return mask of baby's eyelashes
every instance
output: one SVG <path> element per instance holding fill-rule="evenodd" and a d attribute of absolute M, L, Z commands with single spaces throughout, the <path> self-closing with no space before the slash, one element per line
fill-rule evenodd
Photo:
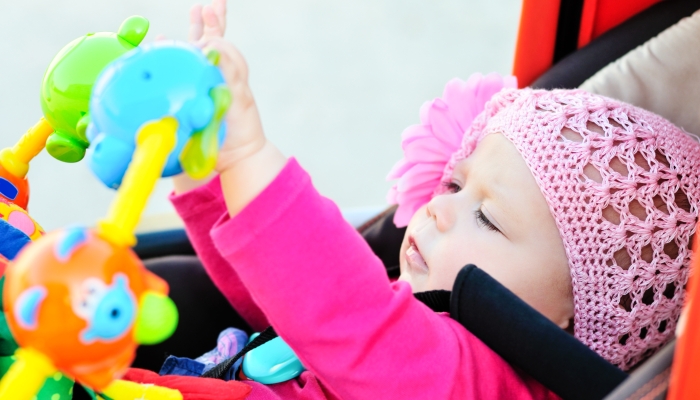
<path fill-rule="evenodd" d="M 476 221 L 477 219 L 477 224 L 488 229 L 496 232 L 501 233 L 501 232 L 488 218 L 483 212 L 480 208 L 475 213 Z"/>

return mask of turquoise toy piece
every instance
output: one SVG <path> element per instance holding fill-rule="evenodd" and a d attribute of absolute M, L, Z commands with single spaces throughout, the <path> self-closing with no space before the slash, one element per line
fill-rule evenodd
<path fill-rule="evenodd" d="M 215 65 L 218 61 L 218 54 L 214 53 L 205 56 L 201 50 L 187 44 L 170 41 L 162 41 L 134 49 L 108 66 L 97 79 L 90 101 L 90 122 L 87 129 L 87 136 L 93 146 L 93 151 L 89 159 L 89 166 L 102 182 L 109 187 L 117 188 L 120 184 L 134 153 L 139 130 L 145 123 L 173 116 L 177 121 L 176 145 L 168 158 L 162 177 L 172 176 L 183 171 L 196 178 L 202 178 L 209 174 L 215 166 L 219 145 L 223 141 L 225 130 L 223 119 L 231 100 L 230 94 L 219 69 Z"/>
<path fill-rule="evenodd" d="M 98 75 L 109 63 L 138 46 L 146 35 L 149 27 L 149 21 L 140 16 L 132 16 L 123 22 L 117 33 L 109 32 L 89 33 L 67 44 L 53 59 L 44 75 L 41 91 L 41 105 L 45 118 L 54 131 L 48 138 L 46 144 L 47 152 L 57 159 L 66 162 L 76 162 L 82 159 L 89 144 L 85 131 L 88 121 L 89 97 Z"/>
<path fill-rule="evenodd" d="M 281 337 L 277 337 L 273 339 L 247 353 L 243 359 L 242 366 L 243 374 L 250 379 L 265 384 L 273 384 L 283 382 L 294 378 L 300 375 L 305 369 L 296 355 L 293 351 Z M 250 336 L 249 342 L 257 337 L 260 333 L 256 333 Z"/>
<path fill-rule="evenodd" d="M 46 297 L 47 291 L 44 287 L 39 286 L 35 286 L 28 289 L 19 296 L 14 312 L 16 314 L 18 323 L 23 327 L 31 330 L 36 329 L 38 309 L 43 299 Z"/>

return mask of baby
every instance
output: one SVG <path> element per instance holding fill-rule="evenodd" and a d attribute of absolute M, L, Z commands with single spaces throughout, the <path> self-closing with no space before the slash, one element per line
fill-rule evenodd
<path fill-rule="evenodd" d="M 492 75 L 449 82 L 442 97 L 423 107 L 420 124 L 403 132 L 405 159 L 396 166 L 391 176 L 399 179 L 389 198 L 398 205 L 395 222 L 408 227 L 401 251 L 401 278 L 390 283 L 381 263 L 356 231 L 344 221 L 336 205 L 316 192 L 308 175 L 294 159 L 287 159 L 265 136 L 248 82 L 248 68 L 237 48 L 223 40 L 225 4 L 216 0 L 212 6 L 192 9 L 192 39 L 221 53 L 220 66 L 235 99 L 227 116 L 228 129 L 216 169 L 219 175 L 205 184 L 177 177 L 173 202 L 208 273 L 237 311 L 257 330 L 271 324 L 297 354 L 308 370 L 295 380 L 268 386 L 252 382 L 252 399 L 292 398 L 393 399 L 422 398 L 449 399 L 556 398 L 537 382 L 513 368 L 449 316 L 435 313 L 414 298 L 412 292 L 451 288 L 459 270 L 468 263 L 477 265 L 561 328 L 566 329 L 607 360 L 627 370 L 650 355 L 671 338 L 683 300 L 700 195 L 700 146 L 677 127 L 650 112 L 587 92 L 515 90 L 513 79 Z"/>
<path fill-rule="evenodd" d="M 572 330 L 581 341 L 621 368 L 629 369 L 667 341 L 676 322 L 688 274 L 691 238 L 697 221 L 699 188 L 692 168 L 700 161 L 700 147 L 691 137 L 658 116 L 619 102 L 580 91 L 502 91 L 488 103 L 484 112 L 466 128 L 461 148 L 450 157 L 444 172 L 430 178 L 423 167 L 421 180 L 412 172 L 429 163 L 424 159 L 412 159 L 418 152 L 410 147 L 428 147 L 452 129 L 444 121 L 467 114 L 474 101 L 464 101 L 465 95 L 493 85 L 494 76 L 473 76 L 468 83 L 452 81 L 445 90 L 446 103 L 438 99 L 424 111 L 424 124 L 404 132 L 404 149 L 408 157 L 395 167 L 402 179 L 389 197 L 400 204 L 394 221 L 405 226 L 405 215 L 413 213 L 402 249 L 402 279 L 410 282 L 414 290 L 447 289 L 465 262 L 476 264 L 560 327 Z M 425 196 L 427 187 L 438 188 Z M 427 203 L 414 213 L 418 203 Z"/>

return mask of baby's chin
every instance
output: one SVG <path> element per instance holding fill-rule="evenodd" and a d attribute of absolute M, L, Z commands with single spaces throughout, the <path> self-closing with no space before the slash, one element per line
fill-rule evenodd
<path fill-rule="evenodd" d="M 407 283 L 411 286 L 412 292 L 412 293 L 416 293 L 425 291 L 430 290 L 423 287 L 426 285 L 419 282 L 416 282 L 416 281 L 410 274 L 406 272 L 402 272 L 398 278 L 397 281 L 402 281 Z"/>

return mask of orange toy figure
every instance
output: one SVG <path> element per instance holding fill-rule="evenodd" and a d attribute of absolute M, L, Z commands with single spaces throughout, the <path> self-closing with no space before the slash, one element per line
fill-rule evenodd
<path fill-rule="evenodd" d="M 6 201 L 4 198 L 0 197 L 0 219 L 7 221 L 10 225 L 26 234 L 33 242 L 44 234 L 44 230 L 34 219 L 30 217 L 25 209 L 15 204 Z"/>
<path fill-rule="evenodd" d="M 31 398 L 35 386 L 58 370 L 100 393 L 124 374 L 134 358 L 137 345 L 158 343 L 171 335 L 177 323 L 177 309 L 167 296 L 168 286 L 163 280 L 146 270 L 130 248 L 113 244 L 97 235 L 94 231 L 82 228 L 73 228 L 48 234 L 24 249 L 6 270 L 6 282 L 3 299 L 11 332 L 21 347 L 16 354 L 19 366 L 15 371 L 10 370 L 0 389 L 0 397 L 9 396 L 14 399 Z M 23 384 L 11 386 L 5 383 L 15 381 Z"/>

